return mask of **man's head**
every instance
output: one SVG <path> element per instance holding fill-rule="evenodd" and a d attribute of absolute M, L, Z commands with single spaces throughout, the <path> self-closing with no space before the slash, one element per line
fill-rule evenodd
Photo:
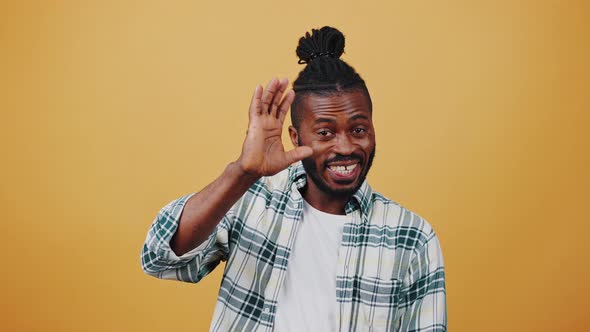
<path fill-rule="evenodd" d="M 353 68 L 339 58 L 344 51 L 344 36 L 337 29 L 324 27 L 319 30 L 315 30 L 300 39 L 297 51 L 301 63 L 307 64 L 294 82 L 295 99 L 291 108 L 291 116 L 293 124 L 289 129 L 291 140 L 295 146 L 303 145 L 311 147 L 314 152 L 312 156 L 303 160 L 303 165 L 309 177 L 320 190 L 334 196 L 351 196 L 362 184 L 371 166 L 375 153 L 375 134 L 372 122 L 372 103 L 366 84 Z"/>

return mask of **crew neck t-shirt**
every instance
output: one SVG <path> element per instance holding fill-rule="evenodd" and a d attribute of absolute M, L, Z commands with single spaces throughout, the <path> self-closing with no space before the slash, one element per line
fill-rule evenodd
<path fill-rule="evenodd" d="M 343 226 L 350 218 L 345 215 L 337 215 L 326 213 L 316 209 L 304 200 L 303 205 L 303 214 L 292 251 L 289 257 L 285 279 L 279 293 L 274 330 L 278 332 L 303 331 L 334 331 L 336 327 L 336 311 L 338 307 L 336 300 L 336 273 L 338 254 L 341 242 Z"/>

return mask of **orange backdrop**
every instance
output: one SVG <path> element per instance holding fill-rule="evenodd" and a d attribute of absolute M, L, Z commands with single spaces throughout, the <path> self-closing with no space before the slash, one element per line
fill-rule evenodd
<path fill-rule="evenodd" d="M 253 87 L 275 76 L 294 78 L 299 70 L 294 52 L 299 37 L 311 28 L 332 25 L 346 33 L 348 43 L 344 58 L 362 73 L 373 95 L 378 151 L 370 181 L 377 190 L 428 219 L 440 235 L 446 263 L 450 331 L 578 331 L 587 326 L 590 269 L 586 255 L 590 247 L 588 217 L 583 209 L 589 197 L 589 49 L 590 6 L 588 1 L 301 1 L 291 2 L 263 1 L 224 2 L 198 1 L 3 1 L 0 5 L 0 135 L 1 161 L 0 202 L 2 209 L 0 331 L 204 331 L 209 326 L 222 269 L 195 285 L 159 280 L 143 275 L 139 262 L 140 249 L 149 226 L 160 207 L 180 195 L 201 189 L 238 155 L 247 125 L 247 109 Z"/>

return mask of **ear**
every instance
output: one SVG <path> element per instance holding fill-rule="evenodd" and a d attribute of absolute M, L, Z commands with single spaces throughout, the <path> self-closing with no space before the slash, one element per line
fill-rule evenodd
<path fill-rule="evenodd" d="M 288 129 L 289 130 L 289 134 L 291 141 L 295 148 L 299 146 L 298 141 L 298 133 L 295 127 L 291 125 Z"/>

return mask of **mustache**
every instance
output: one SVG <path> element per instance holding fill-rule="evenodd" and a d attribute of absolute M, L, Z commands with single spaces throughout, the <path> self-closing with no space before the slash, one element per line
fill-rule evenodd
<path fill-rule="evenodd" d="M 328 159 L 325 163 L 326 165 L 333 162 L 337 162 L 356 161 L 360 162 L 363 160 L 362 156 L 352 153 L 354 154 L 343 156 L 345 155 L 336 155 L 335 157 Z"/>

